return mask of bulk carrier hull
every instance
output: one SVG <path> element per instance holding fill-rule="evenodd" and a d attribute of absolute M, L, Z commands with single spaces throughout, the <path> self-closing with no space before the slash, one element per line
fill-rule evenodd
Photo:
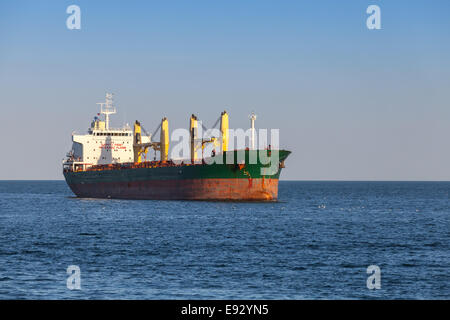
<path fill-rule="evenodd" d="M 230 151 L 226 153 L 234 153 L 234 164 L 227 164 L 225 153 L 223 155 L 223 164 L 181 164 L 154 162 L 145 162 L 138 164 L 122 165 L 118 167 L 83 171 L 77 172 L 65 170 L 64 175 L 67 182 L 72 191 L 79 197 L 88 198 L 143 199 L 170 200 L 204 200 L 235 201 L 273 201 L 278 199 L 278 180 L 286 158 L 291 152 L 284 150 L 276 150 L 278 157 L 269 158 L 277 163 L 262 164 L 258 156 L 256 163 L 252 164 L 249 160 L 249 155 L 252 151 L 258 154 L 257 150 L 245 152 L 245 162 L 240 164 L 236 159 L 237 151 Z M 270 156 L 271 151 L 265 150 Z"/>

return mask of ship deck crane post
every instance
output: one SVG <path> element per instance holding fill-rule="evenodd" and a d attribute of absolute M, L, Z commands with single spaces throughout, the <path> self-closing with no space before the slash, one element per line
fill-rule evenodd
<path fill-rule="evenodd" d="M 228 151 L 229 127 L 229 120 L 228 113 L 224 110 L 221 114 L 220 121 L 221 141 L 221 149 L 222 153 Z"/>

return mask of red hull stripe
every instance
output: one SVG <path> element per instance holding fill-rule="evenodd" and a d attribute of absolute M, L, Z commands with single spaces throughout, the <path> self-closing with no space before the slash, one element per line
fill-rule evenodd
<path fill-rule="evenodd" d="M 144 181 L 122 182 L 103 182 L 83 184 L 70 184 L 70 188 L 78 197 L 99 198 L 133 199 L 184 200 L 241 200 L 264 201 L 276 200 L 278 195 L 278 179 L 269 179 L 262 178 L 258 179 L 200 179 L 178 180 L 158 180 Z"/>

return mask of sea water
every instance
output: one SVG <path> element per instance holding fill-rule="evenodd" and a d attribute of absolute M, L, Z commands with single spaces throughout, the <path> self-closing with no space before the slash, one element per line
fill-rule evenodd
<path fill-rule="evenodd" d="M 79 199 L 74 196 L 64 181 L 0 181 L 0 299 L 408 299 L 450 299 L 450 223 L 449 182 L 320 182 L 280 181 L 279 202 L 263 203 Z M 73 289 L 68 280 L 72 275 L 69 266 L 77 266 L 80 289 Z M 368 266 L 377 266 L 379 290 L 368 285 L 368 278 L 374 276 Z"/>

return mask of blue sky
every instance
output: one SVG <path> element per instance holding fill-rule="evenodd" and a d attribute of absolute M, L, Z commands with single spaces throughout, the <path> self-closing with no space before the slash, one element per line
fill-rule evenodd
<path fill-rule="evenodd" d="M 150 132 L 164 115 L 169 118 L 171 128 L 187 127 L 189 115 L 195 113 L 207 124 L 213 124 L 223 109 L 229 111 L 231 127 L 248 128 L 248 114 L 254 109 L 258 115 L 257 128 L 280 128 L 281 145 L 293 151 L 282 175 L 283 179 L 328 180 L 450 180 L 450 58 L 450 1 L 440 1 L 169 1 L 19 1 L 0 2 L 0 103 L 2 124 L 0 130 L 3 141 L 0 171 L 0 179 L 62 179 L 61 160 L 70 148 L 72 130 L 85 131 L 106 91 L 114 92 L 119 113 L 113 117 L 113 123 L 119 125 L 139 119 Z M 381 30 L 368 30 L 366 8 L 373 3 L 381 7 Z M 68 30 L 66 9 L 71 3 L 81 7 L 81 30 Z"/>

